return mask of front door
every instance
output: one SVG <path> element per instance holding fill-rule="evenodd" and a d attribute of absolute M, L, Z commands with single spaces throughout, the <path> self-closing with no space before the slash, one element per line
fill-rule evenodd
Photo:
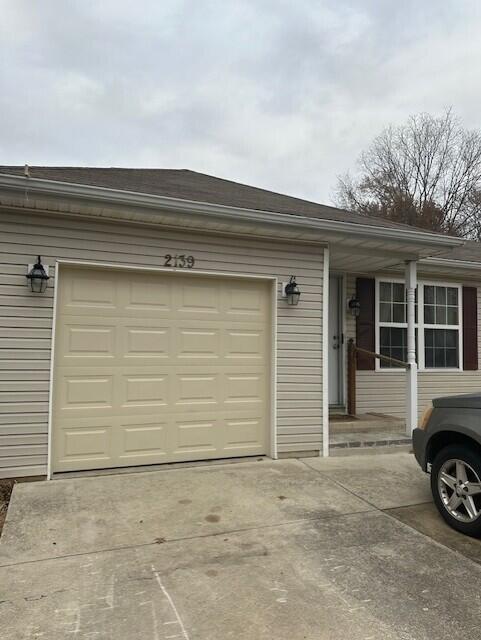
<path fill-rule="evenodd" d="M 342 363 L 343 344 L 342 323 L 342 277 L 331 275 L 329 279 L 329 352 L 328 357 L 329 379 L 329 406 L 339 406 L 343 404 Z"/>

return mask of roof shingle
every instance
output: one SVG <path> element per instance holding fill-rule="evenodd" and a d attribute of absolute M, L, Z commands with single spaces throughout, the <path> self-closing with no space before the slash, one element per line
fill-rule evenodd
<path fill-rule="evenodd" d="M 188 170 L 119 168 L 29 166 L 29 175 L 33 178 L 79 184 L 181 199 L 248 209 L 309 217 L 390 228 L 401 228 L 410 229 L 410 227 L 378 218 L 370 217 L 255 187 Z M 0 173 L 24 176 L 24 166 L 0 166 Z"/>
<path fill-rule="evenodd" d="M 392 222 L 384 219 L 366 216 L 282 194 L 189 170 L 156 169 L 142 168 L 124 168 L 29 166 L 30 177 L 40 179 L 108 188 L 117 190 L 134 192 L 255 210 L 308 217 L 381 227 L 411 230 L 413 227 Z M 444 257 L 457 260 L 464 260 L 481 263 L 481 243 L 469 241 L 463 246 L 447 252 Z M 24 176 L 24 166 L 6 166 L 0 166 L 0 173 L 20 176 Z"/>

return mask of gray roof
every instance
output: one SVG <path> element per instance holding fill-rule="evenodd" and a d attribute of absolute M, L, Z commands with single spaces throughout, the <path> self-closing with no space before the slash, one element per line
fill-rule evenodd
<path fill-rule="evenodd" d="M 456 247 L 441 255 L 436 257 L 442 257 L 447 259 L 481 263 L 481 242 L 469 240 L 462 246 Z"/>
<path fill-rule="evenodd" d="M 175 198 L 205 203 L 217 204 L 248 209 L 309 217 L 379 227 L 412 230 L 410 226 L 396 223 L 383 219 L 359 214 L 220 178 L 188 170 L 132 168 L 64 167 L 29 166 L 30 177 L 40 179 L 108 188 L 113 189 Z M 481 243 L 468 241 L 464 246 L 449 250 L 443 255 L 447 258 L 481 263 Z M 0 166 L 0 173 L 24 176 L 24 166 Z"/>
<path fill-rule="evenodd" d="M 390 228 L 412 228 L 382 219 L 360 215 L 355 213 L 228 180 L 188 170 L 79 167 L 59 167 L 29 166 L 30 177 L 34 178 L 108 188 L 113 189 L 235 207 L 263 211 L 294 215 Z M 0 166 L 0 173 L 24 176 L 24 166 Z"/>

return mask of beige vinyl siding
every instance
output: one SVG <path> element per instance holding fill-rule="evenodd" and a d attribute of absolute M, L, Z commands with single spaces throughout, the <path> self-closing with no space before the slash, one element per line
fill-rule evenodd
<path fill-rule="evenodd" d="M 164 253 L 193 254 L 196 260 L 194 271 L 204 271 L 278 277 L 277 324 L 277 402 L 278 452 L 320 450 L 322 443 L 322 284 L 323 250 L 320 246 L 204 234 L 145 226 L 9 212 L 1 212 L 0 220 L 0 477 L 46 474 L 49 373 L 53 306 L 54 263 L 57 259 L 78 260 L 144 267 L 162 267 Z M 52 279 L 45 295 L 32 294 L 26 287 L 25 275 L 27 266 L 39 254 L 51 270 Z M 289 307 L 280 296 L 281 283 L 293 274 L 297 276 L 302 293 L 299 307 Z"/>
<path fill-rule="evenodd" d="M 357 413 L 374 412 L 379 412 L 403 418 L 405 417 L 405 373 L 390 371 L 385 372 L 377 371 L 357 371 Z M 440 370 L 436 371 L 419 371 L 418 376 L 418 406 L 420 415 L 428 403 L 435 397 L 481 391 L 481 370 L 475 371 L 462 371 L 456 372 Z M 481 360 L 481 290 L 479 286 L 477 290 L 478 312 L 478 364 Z M 350 274 L 347 278 L 347 292 L 349 298 L 355 292 L 356 276 Z M 347 322 L 347 337 L 355 338 L 355 319 L 348 315 Z M 453 279 L 453 283 L 462 284 L 462 279 Z M 436 281 L 432 274 L 426 278 L 430 281 Z M 471 281 L 466 286 L 475 286 Z M 440 281 L 447 281 L 443 276 Z M 394 277 L 386 275 L 386 279 Z"/>

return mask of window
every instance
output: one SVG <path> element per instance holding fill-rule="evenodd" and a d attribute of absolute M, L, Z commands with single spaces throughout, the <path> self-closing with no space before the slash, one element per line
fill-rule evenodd
<path fill-rule="evenodd" d="M 458 330 L 434 329 L 425 329 L 425 368 L 448 368 L 453 367 L 455 368 L 459 366 L 458 353 Z"/>
<path fill-rule="evenodd" d="M 407 361 L 407 328 L 401 328 L 384 326 L 380 328 L 380 354 L 403 361 Z M 396 365 L 381 361 L 379 365 L 383 368 L 390 368 Z"/>
<path fill-rule="evenodd" d="M 387 282 L 381 282 L 379 291 L 380 301 L 380 321 L 388 323 L 406 323 L 405 287 L 403 283 Z"/>
<path fill-rule="evenodd" d="M 380 281 L 379 286 L 379 352 L 383 355 L 403 361 L 407 361 L 407 337 L 406 296 L 405 286 L 403 282 L 396 282 Z M 384 361 L 378 361 L 381 368 L 392 368 L 397 366 Z M 417 321 L 417 291 L 416 293 L 416 323 Z"/>
<path fill-rule="evenodd" d="M 459 368 L 459 336 L 460 332 L 459 321 L 459 287 L 453 287 L 433 285 L 424 285 L 424 355 L 426 368 Z"/>
<path fill-rule="evenodd" d="M 415 323 L 416 329 L 416 350 L 419 369 L 447 369 L 460 367 L 460 345 L 461 335 L 460 316 L 461 288 L 457 285 L 445 285 L 426 283 L 419 283 L 416 293 Z M 407 361 L 407 341 L 406 292 L 404 282 L 381 280 L 378 284 L 377 342 L 380 354 L 403 361 Z M 396 365 L 378 360 L 378 367 L 382 369 L 397 369 Z"/>

